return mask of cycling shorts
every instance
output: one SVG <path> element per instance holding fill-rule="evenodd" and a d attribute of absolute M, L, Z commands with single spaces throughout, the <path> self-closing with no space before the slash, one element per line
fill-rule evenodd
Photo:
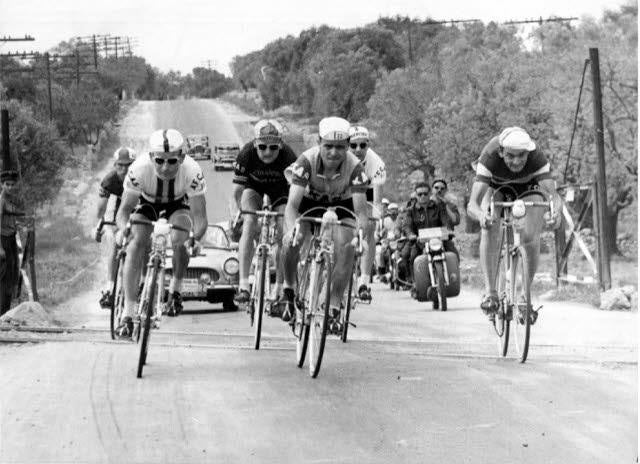
<path fill-rule="evenodd" d="M 155 221 L 160 218 L 160 214 L 164 211 L 165 213 L 164 218 L 169 219 L 177 210 L 189 210 L 189 206 L 186 197 L 170 202 L 164 203 L 154 203 L 150 202 L 141 196 L 134 212 L 142 215 L 151 221 Z"/>

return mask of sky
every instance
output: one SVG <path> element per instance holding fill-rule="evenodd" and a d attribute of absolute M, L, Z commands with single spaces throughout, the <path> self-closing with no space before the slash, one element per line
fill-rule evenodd
<path fill-rule="evenodd" d="M 209 65 L 230 76 L 229 64 L 234 56 L 260 49 L 273 40 L 290 35 L 297 35 L 304 29 L 325 24 L 339 28 L 352 28 L 376 21 L 379 17 L 399 15 L 422 19 L 446 20 L 457 19 L 479 19 L 485 22 L 545 18 L 550 16 L 577 17 L 591 16 L 599 19 L 606 8 L 611 9 L 624 4 L 627 0 L 536 0 L 530 1 L 460 0 L 432 1 L 424 0 L 320 0 L 313 3 L 302 0 L 227 0 L 222 2 L 213 0 L 152 1 L 112 0 L 97 2 L 82 0 L 0 0 L 0 36 L 22 37 L 27 34 L 35 38 L 35 42 L 20 42 L 0 43 L 0 53 L 19 51 L 46 51 L 60 42 L 79 35 L 108 34 L 135 38 L 134 53 L 145 58 L 147 62 L 165 72 L 171 69 L 187 73 L 194 67 Z"/>

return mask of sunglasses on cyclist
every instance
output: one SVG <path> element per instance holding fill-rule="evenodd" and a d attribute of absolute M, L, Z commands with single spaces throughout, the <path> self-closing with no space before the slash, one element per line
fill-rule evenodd
<path fill-rule="evenodd" d="M 154 159 L 155 163 L 159 166 L 161 166 L 166 163 L 165 162 L 169 165 L 174 165 L 178 163 L 179 159 L 177 158 L 171 158 L 167 159 L 156 157 Z"/>
<path fill-rule="evenodd" d="M 444 186 L 434 186 L 433 189 L 435 191 L 442 191 L 446 189 Z"/>
<path fill-rule="evenodd" d="M 275 151 L 280 149 L 280 145 L 274 144 L 272 145 L 260 144 L 257 146 L 260 151 L 264 151 L 268 148 L 267 147 L 272 151 Z"/>
<path fill-rule="evenodd" d="M 342 150 L 346 149 L 346 146 L 342 144 L 335 144 L 327 143 L 323 143 L 322 146 L 327 150 L 331 150 L 335 148 L 337 150 Z"/>
<path fill-rule="evenodd" d="M 425 196 L 429 195 L 429 192 L 427 191 L 424 191 L 420 192 L 416 192 L 416 195 L 419 196 Z"/>
<path fill-rule="evenodd" d="M 363 143 L 358 144 L 356 143 L 351 143 L 350 145 L 351 149 L 357 149 L 359 145 L 360 150 L 361 149 L 363 149 L 367 148 L 368 144 L 363 142 Z"/>

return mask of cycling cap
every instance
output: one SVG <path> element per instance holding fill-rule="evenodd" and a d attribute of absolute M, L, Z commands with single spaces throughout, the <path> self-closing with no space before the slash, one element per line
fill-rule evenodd
<path fill-rule="evenodd" d="M 382 204 L 386 204 L 389 205 L 389 200 L 387 198 L 383 198 L 381 201 Z"/>
<path fill-rule="evenodd" d="M 132 164 L 136 157 L 136 152 L 132 149 L 128 147 L 122 147 L 117 148 L 113 155 L 114 162 L 120 164 Z"/>
<path fill-rule="evenodd" d="M 509 127 L 504 129 L 499 136 L 499 140 L 500 146 L 517 150 L 523 150 L 532 151 L 536 149 L 536 145 L 524 129 L 517 127 Z"/>
<path fill-rule="evenodd" d="M 352 126 L 349 130 L 349 136 L 351 140 L 353 140 L 364 139 L 369 140 L 369 132 L 365 127 L 361 126 Z"/>
<path fill-rule="evenodd" d="M 279 142 L 282 140 L 283 128 L 279 122 L 270 118 L 269 120 L 260 120 L 254 127 L 254 133 L 255 139 L 269 143 L 270 142 Z"/>
<path fill-rule="evenodd" d="M 347 140 L 349 137 L 349 133 L 350 125 L 348 121 L 342 118 L 336 117 L 328 117 L 322 119 L 319 123 L 319 135 L 321 139 L 335 141 Z"/>
<path fill-rule="evenodd" d="M 182 134 L 178 131 L 174 129 L 165 129 L 163 130 L 158 130 L 152 133 L 149 139 L 149 143 L 150 147 L 149 151 L 153 153 L 161 152 L 165 152 L 165 153 L 178 151 L 182 149 L 184 142 Z"/>
<path fill-rule="evenodd" d="M 388 210 L 397 209 L 395 210 L 399 209 L 398 204 L 396 203 L 390 203 L 388 207 Z"/>

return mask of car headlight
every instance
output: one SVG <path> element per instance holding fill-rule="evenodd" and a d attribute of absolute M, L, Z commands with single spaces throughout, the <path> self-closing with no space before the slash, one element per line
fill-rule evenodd
<path fill-rule="evenodd" d="M 437 238 L 433 238 L 429 240 L 429 249 L 432 251 L 439 251 L 442 249 L 442 245 L 443 245 L 441 240 Z"/>
<path fill-rule="evenodd" d="M 516 200 L 513 204 L 512 209 L 512 213 L 515 219 L 516 218 L 521 218 L 525 216 L 526 212 L 526 208 L 523 200 Z"/>
<path fill-rule="evenodd" d="M 238 273 L 239 271 L 239 264 L 237 259 L 235 258 L 230 258 L 225 261 L 223 268 L 225 272 L 226 273 L 230 275 L 234 275 Z"/>
<path fill-rule="evenodd" d="M 200 276 L 199 280 L 201 284 L 206 285 L 208 285 L 211 281 L 211 276 L 207 273 L 202 273 Z"/>

